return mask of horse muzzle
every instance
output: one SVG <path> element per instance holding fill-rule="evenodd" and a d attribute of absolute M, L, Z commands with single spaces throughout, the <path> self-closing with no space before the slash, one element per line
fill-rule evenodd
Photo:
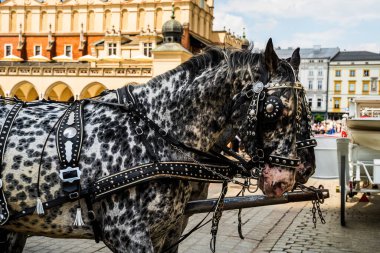
<path fill-rule="evenodd" d="M 259 187 L 263 192 L 266 196 L 273 197 L 280 197 L 284 193 L 293 189 L 296 181 L 295 178 L 296 173 L 294 169 L 290 168 L 283 167 L 277 166 L 273 166 L 266 164 L 262 171 L 262 175 L 260 176 L 258 181 Z"/>

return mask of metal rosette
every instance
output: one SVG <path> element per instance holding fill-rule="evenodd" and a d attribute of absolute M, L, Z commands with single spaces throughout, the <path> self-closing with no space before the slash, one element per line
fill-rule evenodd
<path fill-rule="evenodd" d="M 274 121 L 278 119 L 281 115 L 283 111 L 283 105 L 281 99 L 275 96 L 271 96 L 267 98 L 264 104 L 264 115 L 266 119 L 270 121 Z"/>
<path fill-rule="evenodd" d="M 300 159 L 292 159 L 278 156 L 270 155 L 269 157 L 269 161 L 272 165 L 276 165 L 282 167 L 284 167 L 295 168 L 299 166 L 301 162 Z"/>
<path fill-rule="evenodd" d="M 68 176 L 71 178 L 76 178 L 77 181 L 79 176 L 78 170 L 79 171 L 78 167 L 81 148 L 83 137 L 83 127 L 82 103 L 77 101 L 72 104 L 67 110 L 61 121 L 58 126 L 56 134 L 57 134 L 57 145 L 59 157 L 61 164 L 61 170 L 67 173 L 71 172 L 74 176 Z M 64 182 L 68 180 L 61 178 Z M 70 172 L 65 170 L 70 169 Z"/>

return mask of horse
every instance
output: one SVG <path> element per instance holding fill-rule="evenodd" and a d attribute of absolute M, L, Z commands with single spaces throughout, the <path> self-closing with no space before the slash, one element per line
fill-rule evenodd
<path fill-rule="evenodd" d="M 301 163 L 295 169 L 295 187 L 301 184 L 305 184 L 314 173 L 315 169 L 315 161 L 314 146 L 316 146 L 316 141 L 312 139 L 312 134 L 310 126 L 311 122 L 311 110 L 306 98 L 306 92 L 303 87 L 297 90 L 295 95 L 297 112 L 296 121 L 297 156 L 301 159 Z M 270 40 L 265 51 L 267 56 L 272 58 L 282 66 L 277 66 L 276 73 L 282 73 L 281 67 L 287 69 L 290 74 L 281 76 L 282 80 L 277 80 L 277 82 L 281 83 L 292 80 L 291 77 L 291 72 L 294 71 L 295 75 L 295 80 L 299 83 L 298 74 L 301 59 L 300 58 L 299 48 L 295 49 L 291 57 L 284 60 L 291 65 L 290 66 L 278 58 L 275 52 L 271 50 Z M 242 130 L 239 124 L 231 123 L 223 130 L 215 144 L 212 148 L 217 152 L 222 152 L 227 150 L 224 147 L 234 139 L 236 134 L 237 134 Z M 207 198 L 209 183 L 195 182 L 191 182 L 192 186 L 192 192 L 190 200 L 199 200 Z M 177 242 L 178 238 L 184 231 L 188 222 L 189 216 L 184 216 L 182 220 L 178 222 L 177 226 L 170 232 L 172 236 L 167 239 L 166 246 L 173 245 Z M 277 178 L 273 177 L 267 177 L 268 183 L 274 185 L 279 182 Z M 265 192 L 265 189 L 262 184 L 260 186 Z M 177 248 L 175 248 L 173 252 L 177 252 Z M 276 122 L 281 125 L 281 121 Z M 228 151 L 233 155 L 238 155 Z M 289 90 L 292 88 L 288 87 L 286 88 Z M 284 88 L 281 92 L 285 92 Z M 269 194 L 273 195 L 270 191 Z M 245 149 L 243 144 L 243 149 Z"/>
<path fill-rule="evenodd" d="M 104 178 L 143 164 L 158 164 L 173 161 L 189 161 L 197 163 L 196 157 L 187 150 L 176 147 L 166 141 L 165 136 L 174 136 L 179 143 L 200 151 L 209 151 L 229 124 L 240 125 L 240 135 L 248 153 L 252 158 L 260 177 L 261 187 L 267 195 L 277 196 L 293 188 L 295 183 L 295 169 L 301 162 L 297 157 L 296 133 L 293 126 L 296 115 L 293 84 L 296 80 L 293 68 L 276 57 L 271 39 L 264 53 L 213 48 L 200 55 L 194 57 L 173 70 L 154 78 L 145 85 L 129 87 L 133 101 L 143 108 L 140 118 L 132 117 L 128 105 L 118 106 L 118 91 L 107 91 L 95 99 L 76 102 L 75 106 L 83 102 L 83 142 L 81 146 L 78 165 L 80 169 L 80 189 L 86 189 Z M 1 178 L 3 183 L 2 187 L 10 213 L 19 213 L 32 207 L 39 206 L 39 201 L 45 204 L 65 194 L 61 187 L 60 176 L 61 165 L 57 147 L 57 136 L 52 133 L 71 105 L 57 103 L 33 102 L 23 104 L 9 134 L 3 160 Z M 93 214 L 99 226 L 102 241 L 114 252 L 163 252 L 170 232 L 183 217 L 185 206 L 191 196 L 192 187 L 189 181 L 169 178 L 148 181 L 120 190 L 105 198 L 98 199 L 92 203 Z M 7 240 L 2 244 L 3 252 L 17 252 L 10 247 L 17 237 L 22 242 L 22 234 L 28 234 L 67 238 L 95 238 L 94 229 L 89 224 L 91 220 L 84 198 L 73 202 L 67 202 L 58 207 L 49 208 L 44 215 L 33 214 L 9 221 L 2 226 L 2 236 Z M 1 125 L 10 109 L 10 103 L 5 103 L 0 107 Z M 73 227 L 72 222 L 78 215 L 83 210 L 85 224 Z M 146 122 L 153 122 L 161 131 L 161 135 L 152 127 Z"/>

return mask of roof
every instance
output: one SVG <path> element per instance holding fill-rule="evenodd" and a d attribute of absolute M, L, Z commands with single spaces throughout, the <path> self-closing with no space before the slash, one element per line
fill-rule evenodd
<path fill-rule="evenodd" d="M 189 54 L 193 54 L 181 45 L 182 44 L 176 43 L 164 43 L 160 45 L 159 46 L 152 50 L 152 52 L 185 52 Z"/>
<path fill-rule="evenodd" d="M 313 47 L 315 48 L 302 48 L 300 49 L 300 53 L 301 59 L 330 59 L 332 58 L 339 53 L 339 48 L 322 48 L 318 46 Z M 286 49 L 275 49 L 275 50 L 277 54 L 280 58 L 287 58 L 291 57 L 293 52 L 294 52 L 295 48 L 290 48 Z"/>
<path fill-rule="evenodd" d="M 376 61 L 380 61 L 380 54 L 367 51 L 345 51 L 341 52 L 332 59 L 332 61 Z"/>

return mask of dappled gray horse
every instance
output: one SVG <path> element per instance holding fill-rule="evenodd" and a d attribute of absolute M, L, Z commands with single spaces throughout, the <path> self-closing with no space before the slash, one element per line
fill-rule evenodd
<path fill-rule="evenodd" d="M 120 107 L 120 91 L 108 91 L 93 100 L 75 102 L 83 104 L 83 141 L 79 147 L 78 164 L 80 171 L 80 189 L 89 189 L 109 176 L 146 164 L 158 164 L 171 161 L 185 161 L 197 163 L 197 156 L 182 147 L 190 147 L 203 151 L 209 151 L 229 124 L 241 125 L 239 134 L 248 153 L 253 159 L 254 168 L 259 172 L 261 189 L 268 195 L 279 195 L 293 188 L 295 183 L 295 169 L 302 163 L 297 154 L 296 133 L 293 126 L 296 117 L 295 74 L 290 64 L 277 59 L 270 41 L 264 54 L 212 48 L 203 54 L 192 58 L 175 69 L 153 79 L 146 84 L 127 88 L 131 95 L 131 101 L 143 109 L 134 115 L 130 106 Z M 88 213 L 85 199 L 64 203 L 60 206 L 51 208 L 47 204 L 65 194 L 59 174 L 62 165 L 57 147 L 61 144 L 54 133 L 63 114 L 72 106 L 58 103 L 34 102 L 24 104 L 17 116 L 7 139 L 1 173 L 2 187 L 10 214 L 21 214 L 19 219 L 11 219 L 3 225 L 1 233 L 4 242 L 0 246 L 4 252 L 17 252 L 22 246 L 17 249 L 11 247 L 17 237 L 22 245 L 22 236 L 14 237 L 12 233 L 40 235 L 67 238 L 95 238 L 91 218 L 95 217 L 101 232 L 101 239 L 113 252 L 160 252 L 179 236 L 172 236 L 171 231 L 182 220 L 185 207 L 191 195 L 192 187 L 187 180 L 162 178 L 145 182 L 117 191 L 105 198 L 98 198 L 90 204 L 94 213 Z M 4 101 L 0 108 L 0 124 L 2 125 L 13 103 Z M 41 215 L 45 206 L 44 216 L 35 214 L 22 216 L 22 212 L 38 206 L 39 211 Z M 78 211 L 83 214 L 84 224 L 77 223 Z M 170 136 L 183 145 L 173 145 L 166 136 Z M 152 126 L 152 122 L 162 130 L 160 135 Z"/>

